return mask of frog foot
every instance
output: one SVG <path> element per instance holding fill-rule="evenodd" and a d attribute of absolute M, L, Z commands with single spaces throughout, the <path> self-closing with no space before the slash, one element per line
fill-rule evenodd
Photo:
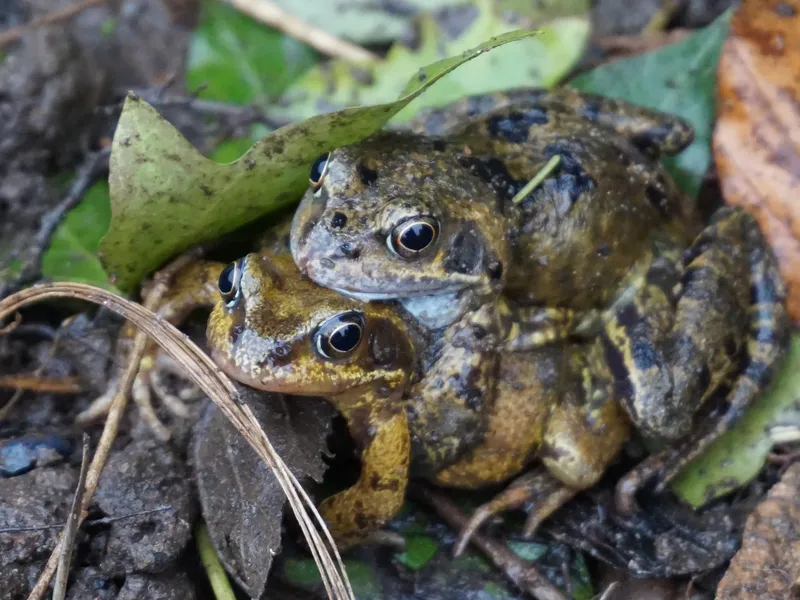
<path fill-rule="evenodd" d="M 490 518 L 501 513 L 531 505 L 522 535 L 528 538 L 532 538 L 539 525 L 554 512 L 573 497 L 579 490 L 568 486 L 554 477 L 543 467 L 538 467 L 513 481 L 509 487 L 487 503 L 477 508 L 459 535 L 454 546 L 454 556 L 458 557 L 462 554 L 474 533 Z"/>
<path fill-rule="evenodd" d="M 131 389 L 131 396 L 138 409 L 139 415 L 160 441 L 168 441 L 171 435 L 169 430 L 158 417 L 153 406 L 152 393 L 156 396 L 170 413 L 179 418 L 186 418 L 190 413 L 185 401 L 199 397 L 199 389 L 190 387 L 177 396 L 169 392 L 163 376 L 170 373 L 182 376 L 181 368 L 166 355 L 158 352 L 157 347 L 152 346 L 141 360 L 139 370 Z M 105 392 L 91 403 L 89 407 L 77 415 L 76 424 L 86 425 L 97 421 L 108 414 L 114 399 L 119 391 L 122 368 L 117 368 Z"/>

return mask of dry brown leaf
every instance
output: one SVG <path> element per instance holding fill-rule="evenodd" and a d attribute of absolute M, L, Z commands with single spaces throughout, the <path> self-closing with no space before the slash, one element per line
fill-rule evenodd
<path fill-rule="evenodd" d="M 745 529 L 742 547 L 732 560 L 729 568 L 718 588 L 716 600 L 750 600 L 796 598 L 793 587 L 800 579 L 800 462 L 788 469 L 780 482 L 771 489 L 767 497 L 748 518 Z"/>
<path fill-rule="evenodd" d="M 788 309 L 794 321 L 800 321 L 800 204 L 797 200 L 800 189 L 800 0 L 744 0 L 733 17 L 729 37 L 724 44 L 718 71 L 720 107 L 713 143 L 723 193 L 728 203 L 743 207 L 755 217 L 777 254 L 783 276 L 789 288 Z"/>

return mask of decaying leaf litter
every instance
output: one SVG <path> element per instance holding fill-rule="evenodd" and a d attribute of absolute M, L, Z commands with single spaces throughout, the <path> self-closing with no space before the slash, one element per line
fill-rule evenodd
<path fill-rule="evenodd" d="M 681 45 L 661 49 L 648 54 L 642 57 L 632 58 L 617 64 L 599 68 L 586 74 L 577 84 L 584 89 L 605 93 L 611 95 L 615 94 L 625 96 L 632 100 L 673 111 L 683 115 L 691 119 L 693 123 L 701 133 L 698 137 L 698 141 L 689 152 L 698 153 L 691 156 L 700 157 L 705 153 L 706 159 L 698 158 L 692 161 L 687 161 L 693 168 L 686 171 L 685 166 L 678 165 L 674 166 L 673 172 L 684 185 L 687 190 L 694 191 L 699 187 L 705 171 L 703 160 L 708 164 L 708 134 L 705 135 L 705 144 L 703 141 L 702 131 L 710 131 L 711 127 L 713 112 L 713 97 L 715 82 L 714 73 L 716 61 L 716 57 L 719 52 L 719 47 L 727 32 L 727 20 L 731 15 L 727 15 L 717 21 L 706 29 L 695 32 L 693 36 L 688 38 L 686 42 L 687 46 L 683 48 L 684 54 L 681 54 Z M 85 276 L 85 280 L 90 282 L 101 283 L 100 279 L 105 279 L 103 271 L 97 268 L 103 269 L 101 265 L 93 254 L 95 248 L 99 237 L 99 233 L 89 234 L 94 236 L 95 242 L 84 242 L 81 237 L 83 230 L 79 220 L 75 219 L 68 230 L 61 233 L 61 239 L 65 241 L 63 252 L 69 257 L 61 262 L 55 254 L 51 260 L 50 264 L 54 270 L 49 275 L 56 279 L 65 279 L 74 280 L 76 277 L 81 278 Z M 650 98 L 644 97 L 631 97 L 626 95 L 634 92 L 623 92 L 619 85 L 619 80 L 628 81 L 635 81 L 636 77 L 641 77 L 643 72 L 655 75 L 654 80 L 650 85 L 637 87 L 632 85 L 632 89 L 640 93 L 644 89 L 652 92 Z M 377 577 L 373 574 L 365 578 L 361 577 L 357 583 L 364 584 L 360 590 L 356 585 L 356 592 L 359 597 L 370 597 L 371 594 L 376 597 L 381 597 L 377 591 L 382 586 L 388 584 L 389 579 L 383 580 L 387 577 L 385 573 L 383 578 Z M 398 65 L 403 66 L 408 62 L 410 66 L 402 74 L 398 74 L 396 81 L 404 81 L 410 73 L 408 71 L 413 71 L 422 64 L 427 61 L 422 60 L 414 63 L 414 52 L 404 52 L 397 50 L 396 54 L 399 58 L 396 59 Z M 74 270 L 68 275 L 59 272 L 60 264 L 65 264 L 69 262 L 75 264 L 75 258 L 80 254 L 85 258 L 94 270 L 87 275 L 80 271 L 76 272 Z M 562 71 L 561 76 L 570 70 L 569 62 L 576 60 L 580 56 L 580 52 L 575 52 L 575 43 L 570 47 L 565 48 L 565 53 L 559 56 L 565 56 L 569 57 L 555 67 L 557 73 L 559 69 Z M 429 548 L 438 544 L 439 550 L 432 555 L 436 557 L 447 550 L 440 547 L 442 543 L 447 543 L 446 539 L 438 542 L 432 537 L 423 535 L 434 542 L 416 543 L 408 548 L 408 552 L 413 552 L 415 548 Z M 424 559 L 425 555 L 430 555 L 430 549 L 422 553 L 421 558 L 413 559 L 409 564 L 417 565 L 416 576 L 424 579 L 426 570 L 426 563 Z M 376 100 L 390 100 L 397 92 L 396 88 L 394 91 L 388 90 L 386 92 L 370 91 L 365 97 L 367 102 L 371 101 L 372 97 Z M 430 47 L 431 36 L 436 34 L 431 34 L 431 20 L 427 20 L 427 25 L 420 28 L 423 41 L 419 48 Z M 688 55 L 693 57 L 700 56 L 699 62 L 691 69 L 687 70 L 678 66 L 681 62 L 677 59 Z M 773 419 L 776 427 L 787 427 L 791 430 L 791 419 L 780 417 L 783 413 L 778 411 Z M 348 563 L 348 571 L 351 575 L 351 580 L 353 573 L 359 574 L 370 573 L 369 567 L 365 570 L 356 563 Z M 296 85 L 301 90 L 306 81 L 309 81 L 308 87 L 313 90 L 314 73 L 310 73 L 307 77 L 300 79 Z M 524 80 L 523 83 L 530 85 L 538 84 L 549 85 L 556 82 L 545 79 L 538 80 L 534 78 L 530 80 Z M 791 405 L 791 397 L 792 385 L 789 383 L 783 386 L 788 389 L 789 396 L 783 395 L 784 401 L 776 404 Z M 184 103 L 179 106 L 187 110 L 179 111 L 186 113 L 191 112 L 192 102 L 192 97 L 186 96 Z M 465 94 L 466 91 L 462 89 L 457 87 L 449 92 L 443 91 L 441 98 L 447 98 L 447 93 L 456 94 L 450 98 Z M 493 584 L 492 593 L 482 589 L 481 592 L 501 594 L 499 597 L 508 597 L 501 595 L 510 593 L 497 586 L 500 584 Z M 574 19 L 581 16 L 580 7 L 575 13 L 558 15 L 559 18 L 565 18 Z M 299 572 L 298 567 L 300 563 L 294 562 L 292 568 L 287 570 L 281 568 L 285 573 L 297 575 Z M 544 54 L 542 58 L 545 59 L 555 56 L 552 48 L 548 49 L 546 47 L 538 49 L 542 52 L 551 52 L 550 55 Z M 130 586 L 127 580 L 124 585 L 130 587 L 135 585 L 142 586 L 141 581 L 130 577 Z M 444 90 L 447 78 L 429 90 L 432 94 L 437 88 Z M 197 139 L 198 132 L 189 127 L 188 134 L 194 143 Z M 88 210 L 85 214 L 88 221 L 97 230 L 96 222 L 91 219 L 92 212 Z M 83 248 L 79 254 L 73 253 L 70 256 L 70 243 L 76 244 L 74 248 Z M 233 98 L 241 102 L 252 102 L 257 100 L 252 97 L 247 97 Z M 258 137 L 263 134 L 263 130 L 256 127 L 251 133 L 252 136 Z M 262 31 L 263 29 L 256 23 L 247 23 L 252 30 Z M 479 13 L 481 17 L 472 23 L 483 23 L 487 22 L 485 17 L 486 13 Z M 231 156 L 230 150 L 223 148 L 218 151 L 221 157 L 226 151 L 232 159 L 237 153 Z M 605 74 L 604 70 L 608 72 L 605 88 L 603 88 L 603 82 L 596 83 L 601 80 Z M 300 580 L 287 576 L 288 580 L 302 587 Z M 193 52 L 198 52 L 194 49 L 200 33 L 192 38 L 193 48 Z M 86 573 L 86 577 L 96 576 L 102 579 L 103 575 L 101 570 L 98 576 L 97 572 L 93 574 Z M 111 30 L 113 23 L 109 25 L 108 21 L 104 21 L 105 30 Z M 228 99 L 216 97 L 213 101 L 209 100 L 209 102 L 223 102 Z M 480 27 L 474 27 L 479 31 L 488 31 L 485 24 Z M 756 432 L 756 436 L 763 448 L 764 440 L 764 436 L 759 437 Z M 306 579 L 304 585 L 314 587 L 314 582 Z M 478 10 L 485 9 L 487 3 L 478 3 Z M 141 84 L 145 86 L 153 83 L 153 78 Z M 770 417 L 764 417 L 762 414 L 761 419 L 758 423 L 762 423 L 765 418 L 771 423 Z M 391 96 L 381 98 L 380 93 L 391 93 Z M 95 199 L 97 206 L 102 207 L 102 198 L 99 200 Z M 447 572 L 447 567 L 439 566 L 440 572 Z M 493 56 L 501 51 L 495 50 L 487 56 Z M 723 460 L 726 464 L 731 462 L 727 455 Z M 182 117 L 175 118 L 173 122 L 180 123 Z M 202 141 L 196 145 L 200 147 L 207 147 Z M 682 106 L 673 103 L 680 98 Z M 85 209 L 91 206 L 91 203 L 79 207 Z M 245 91 L 245 95 L 252 93 L 252 88 Z M 702 497 L 705 492 L 700 490 L 700 492 L 694 491 Z M 478 78 L 483 82 L 486 82 L 486 76 Z M 469 81 L 469 76 L 465 71 L 464 78 Z M 169 110 L 170 106 L 165 103 L 164 110 Z M 253 80 L 243 77 L 240 80 L 252 81 Z M 645 64 L 643 69 L 642 61 L 652 61 Z M 730 486 L 730 478 L 727 478 L 726 484 Z M 427 92 L 419 99 L 423 100 L 428 93 Z M 264 98 L 263 96 L 256 101 L 263 102 Z M 752 476 L 752 472 L 748 475 L 744 476 L 745 479 Z M 331 71 L 335 72 L 338 67 L 334 66 Z M 137 518 L 134 515 L 132 522 L 135 523 Z M 557 25 L 553 25 L 554 30 L 558 31 Z M 235 145 L 229 147 L 235 152 Z M 512 47 L 520 42 L 516 42 L 508 47 Z M 476 39 L 477 44 L 484 40 Z M 81 570 L 79 579 L 84 576 Z M 705 466 L 701 473 L 707 472 Z M 609 525 L 608 529 L 613 531 L 613 527 Z M 557 44 L 558 37 L 557 35 L 554 38 Z M 296 94 L 297 90 L 288 90 Z M 551 63 L 559 63 L 556 61 L 550 60 Z M 334 90 L 338 89 L 337 86 L 332 86 Z M 98 192 L 102 193 L 102 189 L 98 188 Z M 31 568 L 31 572 L 35 572 L 35 568 Z M 391 82 L 391 77 L 385 80 Z M 721 493 L 718 487 L 716 493 Z M 147 584 L 157 586 L 157 583 Z M 313 564 L 310 572 L 314 571 Z M 534 39 L 541 39 L 541 35 Z M 245 65 L 247 69 L 252 65 Z M 555 76 L 555 80 L 558 80 L 559 76 Z M 45 254 L 45 261 L 49 256 Z M 782 430 L 784 435 L 786 434 L 786 430 Z M 779 10 L 786 11 L 785 7 Z M 126 593 L 124 589 L 120 594 Z M 458 74 L 460 69 L 453 74 Z M 70 238 L 75 238 L 71 243 Z M 193 54 L 196 60 L 197 54 Z M 166 93 L 162 96 L 166 99 Z M 214 107 L 210 108 L 221 108 L 220 106 Z M 775 429 L 771 425 L 770 430 Z M 526 556 L 531 557 L 530 552 Z M 184 583 L 176 583 L 179 586 Z M 670 67 L 672 67 L 672 72 L 669 71 Z M 354 81 L 358 82 L 357 76 Z M 144 575 L 145 579 L 150 576 Z M 36 468 L 32 473 L 38 471 Z M 323 108 L 321 105 L 316 108 Z M 421 56 L 426 56 L 422 52 Z M 208 109 L 210 107 L 206 106 L 204 108 Z M 279 115 L 279 110 L 275 112 Z M 65 312 L 65 316 L 70 313 Z M 40 331 L 39 334 L 46 333 Z M 780 393 L 776 395 L 780 398 Z M 747 467 L 752 470 L 752 466 Z M 514 547 L 519 550 L 519 546 Z M 783 5 L 788 3 L 779 3 Z M 192 59 L 190 54 L 190 63 Z M 261 93 L 265 91 L 262 88 Z M 243 148 L 246 148 L 247 142 Z M 576 588 L 573 586 L 573 592 Z M 16 589 L 10 587 L 7 589 Z M 428 34 L 427 38 L 423 37 Z M 158 108 L 157 102 L 155 107 Z M 589 83 L 585 83 L 588 79 Z M 366 86 L 368 90 L 370 86 Z M 290 93 L 288 97 L 292 97 Z M 372 96 L 369 94 L 377 94 Z M 202 134 L 198 137 L 202 138 Z M 15 335 L 23 335 L 19 333 Z M 722 493 L 726 490 L 722 489 Z M 224 7 L 220 10 L 225 10 Z"/>

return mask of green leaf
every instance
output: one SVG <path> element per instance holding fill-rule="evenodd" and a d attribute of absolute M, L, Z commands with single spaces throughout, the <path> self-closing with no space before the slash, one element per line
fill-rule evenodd
<path fill-rule="evenodd" d="M 431 560 L 438 550 L 438 543 L 431 537 L 424 535 L 411 535 L 406 537 L 406 548 L 404 552 L 399 553 L 395 556 L 397 560 L 411 570 L 418 570 L 424 566 Z"/>
<path fill-rule="evenodd" d="M 672 489 L 694 506 L 698 507 L 747 483 L 759 473 L 774 443 L 769 430 L 774 426 L 780 425 L 800 427 L 800 335 L 794 335 L 788 355 L 776 379 L 757 403 L 749 410 L 738 424 L 716 441 L 712 447 L 690 464 L 684 472 L 672 485 Z"/>
<path fill-rule="evenodd" d="M 263 102 L 282 93 L 291 82 L 316 62 L 316 55 L 310 47 L 273 29 L 268 28 L 222 2 L 214 0 L 206 0 L 203 5 L 203 14 L 200 25 L 194 30 L 189 47 L 186 84 L 189 89 L 197 89 L 202 83 L 208 86 L 199 94 L 204 98 L 240 104 Z"/>
<path fill-rule="evenodd" d="M 386 102 L 401 92 L 405 77 L 419 65 L 429 63 L 447 55 L 454 56 L 490 37 L 509 31 L 513 27 L 496 15 L 489 0 L 476 0 L 476 17 L 468 28 L 454 40 L 449 40 L 431 15 L 425 14 L 420 16 L 420 43 L 414 50 L 398 43 L 392 47 L 383 62 L 377 65 L 354 65 L 341 61 L 334 61 L 317 66 L 292 85 L 282 98 L 281 105 L 270 109 L 270 114 L 291 120 L 305 118 L 318 113 L 352 105 Z M 402 111 L 395 121 L 407 120 L 421 108 L 445 104 L 469 95 L 517 87 L 549 87 L 559 81 L 579 59 L 584 49 L 590 30 L 588 16 L 561 18 L 543 24 L 538 36 L 510 45 L 479 58 L 461 68 Z"/>
<path fill-rule="evenodd" d="M 176 253 L 196 243 L 214 239 L 258 217 L 297 201 L 307 186 L 308 168 L 317 156 L 336 147 L 353 143 L 375 132 L 428 87 L 464 63 L 496 47 L 534 35 L 536 31 L 522 30 L 498 36 L 460 55 L 442 60 L 419 70 L 406 88 L 406 94 L 394 102 L 343 110 L 318 116 L 277 130 L 258 142 L 240 159 L 224 165 L 205 158 L 149 105 L 133 94 L 126 99 L 113 141 L 109 177 L 112 212 L 111 228 L 100 244 L 100 258 L 122 291 L 129 291 L 146 275 Z"/>
<path fill-rule="evenodd" d="M 378 591 L 381 589 L 375 572 L 369 566 L 358 560 L 344 559 L 344 565 L 354 592 L 358 599 L 378 598 L 382 596 Z M 283 568 L 283 572 L 288 582 L 293 585 L 304 590 L 313 591 L 320 587 L 322 582 L 318 568 L 312 559 L 305 559 L 291 558 L 286 560 Z"/>
<path fill-rule="evenodd" d="M 511 540 L 507 542 L 507 546 L 522 559 L 530 561 L 536 561 L 547 553 L 548 549 L 546 545 L 540 543 Z"/>
<path fill-rule="evenodd" d="M 711 24 L 682 42 L 664 47 L 654 51 L 604 65 L 571 81 L 570 85 L 580 90 L 617 98 L 684 117 L 695 127 L 695 142 L 678 156 L 665 161 L 672 174 L 683 189 L 693 195 L 697 194 L 702 180 L 711 162 L 711 138 L 715 109 L 716 70 L 722 44 L 726 38 L 732 12 L 728 11 Z"/>
<path fill-rule="evenodd" d="M 50 245 L 42 259 L 42 273 L 46 278 L 56 281 L 66 281 L 88 283 L 114 290 L 97 256 L 97 250 L 101 239 L 108 229 L 111 215 L 108 182 L 100 181 L 89 188 L 82 201 L 68 213 L 52 237 Z"/>

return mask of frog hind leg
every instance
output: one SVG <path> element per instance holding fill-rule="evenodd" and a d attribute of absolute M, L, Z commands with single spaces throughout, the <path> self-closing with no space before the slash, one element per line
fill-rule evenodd
<path fill-rule="evenodd" d="M 634 509 L 634 497 L 638 489 L 655 477 L 655 490 L 661 490 L 690 462 L 740 419 L 745 410 L 756 400 L 771 380 L 786 351 L 789 341 L 789 323 L 784 303 L 785 292 L 775 259 L 751 216 L 740 210 L 726 207 L 716 212 L 711 223 L 684 255 L 677 328 L 670 337 L 669 355 L 675 359 L 672 365 L 673 392 L 702 401 L 726 378 L 707 377 L 709 369 L 715 362 L 719 368 L 727 357 L 736 370 L 728 373 L 733 379 L 718 418 L 713 418 L 675 446 L 648 458 L 617 483 L 617 503 L 621 511 L 628 513 Z M 721 254 L 744 264 L 747 271 L 743 276 L 732 271 L 734 277 L 741 277 L 746 291 L 745 310 L 741 320 L 738 311 L 722 298 L 709 296 L 708 291 L 719 277 L 709 257 Z M 730 331 L 742 327 L 742 345 L 736 338 L 716 335 L 707 325 L 714 322 L 714 317 Z M 735 321 L 719 320 L 719 311 L 731 311 Z M 693 407 L 684 405 L 683 409 L 689 415 Z M 679 314 L 682 308 L 686 308 L 684 315 Z M 699 341 L 712 342 L 703 346 Z"/>
<path fill-rule="evenodd" d="M 326 499 L 321 503 L 320 511 L 340 549 L 344 550 L 358 543 L 365 541 L 397 514 L 403 504 L 409 475 L 410 451 L 410 439 L 407 416 L 404 411 L 389 413 L 382 411 L 371 411 L 365 415 L 358 409 L 343 412 L 351 431 L 365 431 L 363 438 L 356 440 L 362 448 L 360 476 L 355 485 Z"/>
<path fill-rule="evenodd" d="M 602 360 L 602 349 L 598 341 L 590 344 L 570 346 L 567 367 L 560 375 L 565 383 L 555 388 L 559 390 L 559 400 L 552 408 L 543 436 L 540 457 L 542 464 L 517 479 L 503 492 L 488 503 L 477 509 L 461 533 L 456 548 L 457 552 L 463 551 L 471 535 L 489 518 L 499 513 L 531 505 L 524 531 L 525 536 L 531 537 L 542 522 L 577 493 L 594 485 L 617 454 L 629 433 L 629 421 L 611 393 L 613 389 L 611 378 Z"/>

